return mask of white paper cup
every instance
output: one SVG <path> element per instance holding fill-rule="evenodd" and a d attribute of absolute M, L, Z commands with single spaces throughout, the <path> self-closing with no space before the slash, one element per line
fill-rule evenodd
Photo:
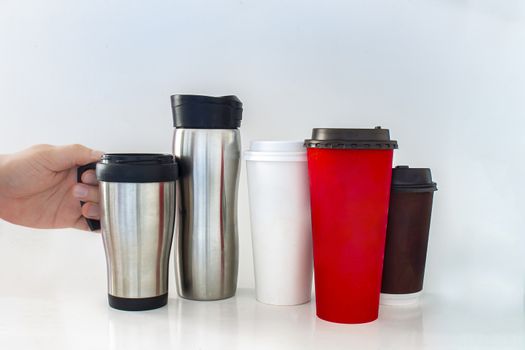
<path fill-rule="evenodd" d="M 278 305 L 295 305 L 305 303 L 311 300 L 312 278 L 313 271 L 308 177 L 306 155 L 302 141 L 254 141 L 244 155 L 247 165 L 247 171 L 256 291 L 257 300 L 263 303 Z"/>

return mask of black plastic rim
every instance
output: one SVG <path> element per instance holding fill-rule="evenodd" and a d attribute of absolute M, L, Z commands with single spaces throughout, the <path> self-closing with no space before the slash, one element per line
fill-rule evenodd
<path fill-rule="evenodd" d="M 179 128 L 226 129 L 235 129 L 240 127 L 242 118 L 243 106 L 241 101 L 237 97 L 233 95 L 217 97 L 197 95 L 171 95 L 171 101 L 174 127 Z"/>
<path fill-rule="evenodd" d="M 96 173 L 98 181 L 111 182 L 146 183 L 149 182 L 163 182 L 176 181 L 178 176 L 178 167 L 175 159 L 171 154 L 139 153 L 109 153 L 103 155 L 97 165 L 96 169 Z"/>
<path fill-rule="evenodd" d="M 390 139 L 389 130 L 377 127 L 372 129 L 352 129 L 330 128 L 315 128 L 312 132 L 312 138 L 305 140 L 304 145 L 309 148 L 346 149 L 367 149 L 390 150 L 397 149 L 398 147 L 397 141 Z"/>
<path fill-rule="evenodd" d="M 392 187 L 391 190 L 395 192 L 432 192 L 437 191 L 437 187 L 435 184 L 434 186 L 426 187 Z"/>
<path fill-rule="evenodd" d="M 242 103 L 235 95 L 231 95 L 216 97 L 212 96 L 184 94 L 177 94 L 171 96 L 172 100 L 172 105 L 175 107 L 190 103 L 207 103 L 223 105 L 229 105 L 233 108 L 238 108 L 242 109 Z"/>
<path fill-rule="evenodd" d="M 106 153 L 101 156 L 100 162 L 106 164 L 114 163 L 117 164 L 149 164 L 153 165 L 162 164 L 168 164 L 173 163 L 173 156 L 170 154 L 148 153 Z"/>
<path fill-rule="evenodd" d="M 129 311 L 140 311 L 156 309 L 161 307 L 167 304 L 168 297 L 168 293 L 162 295 L 153 297 L 145 298 L 128 298 L 118 297 L 108 294 L 108 299 L 109 305 L 113 308 L 120 310 Z"/>

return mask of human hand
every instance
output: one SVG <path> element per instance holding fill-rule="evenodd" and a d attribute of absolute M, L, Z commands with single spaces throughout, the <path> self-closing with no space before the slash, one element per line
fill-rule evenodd
<path fill-rule="evenodd" d="M 98 185 L 94 170 L 88 170 L 82 176 L 82 183 L 77 183 L 77 167 L 100 159 L 102 152 L 95 151 L 81 145 L 54 146 L 48 145 L 37 145 L 17 153 L 6 155 L 0 155 L 0 218 L 15 224 L 36 228 L 61 228 L 72 227 L 84 230 L 89 230 L 84 217 L 92 219 L 100 219 Z M 85 206 L 80 207 L 80 200 L 86 202 Z"/>

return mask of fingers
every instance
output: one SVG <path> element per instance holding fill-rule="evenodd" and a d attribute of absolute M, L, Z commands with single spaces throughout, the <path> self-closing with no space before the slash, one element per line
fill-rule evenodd
<path fill-rule="evenodd" d="M 91 231 L 86 221 L 86 218 L 82 216 L 81 216 L 74 225 L 73 227 L 80 230 L 94 232 L 100 232 L 99 230 L 95 231 Z"/>
<path fill-rule="evenodd" d="M 81 211 L 82 215 L 86 218 L 98 220 L 100 220 L 100 208 L 98 204 L 97 203 L 87 202 L 82 206 Z"/>
<path fill-rule="evenodd" d="M 89 185 L 82 183 L 78 183 L 73 186 L 72 193 L 73 191 L 73 196 L 77 199 L 86 202 L 93 202 L 98 203 L 99 201 L 99 191 L 98 186 Z"/>
<path fill-rule="evenodd" d="M 97 185 L 98 183 L 97 178 L 96 180 L 96 175 L 94 170 L 87 170 L 82 174 L 81 181 L 86 184 L 91 185 Z"/>
<path fill-rule="evenodd" d="M 103 153 L 78 144 L 71 144 L 73 145 L 59 146 L 49 146 L 44 150 L 42 155 L 48 163 L 49 168 L 55 171 L 60 171 L 97 161 L 98 161 Z"/>
<path fill-rule="evenodd" d="M 87 224 L 86 220 L 82 215 L 76 222 L 73 226 L 73 228 L 85 231 L 90 231 L 89 227 Z"/>
<path fill-rule="evenodd" d="M 86 219 L 91 219 L 100 220 L 99 192 L 98 182 L 94 170 L 88 170 L 83 173 L 81 179 L 82 183 L 75 184 L 72 188 L 72 193 L 75 198 L 80 201 L 85 202 L 81 209 L 82 216 L 77 221 L 74 226 L 75 228 L 83 230 L 90 231 L 89 227 L 86 222 Z"/>

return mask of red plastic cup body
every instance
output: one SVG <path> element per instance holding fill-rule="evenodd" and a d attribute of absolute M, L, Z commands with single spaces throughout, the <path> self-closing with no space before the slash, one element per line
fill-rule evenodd
<path fill-rule="evenodd" d="M 379 304 L 391 181 L 393 150 L 332 149 L 320 148 L 307 148 L 311 203 L 316 303 L 317 317 L 328 321 L 340 323 L 365 323 L 377 319 Z"/>

